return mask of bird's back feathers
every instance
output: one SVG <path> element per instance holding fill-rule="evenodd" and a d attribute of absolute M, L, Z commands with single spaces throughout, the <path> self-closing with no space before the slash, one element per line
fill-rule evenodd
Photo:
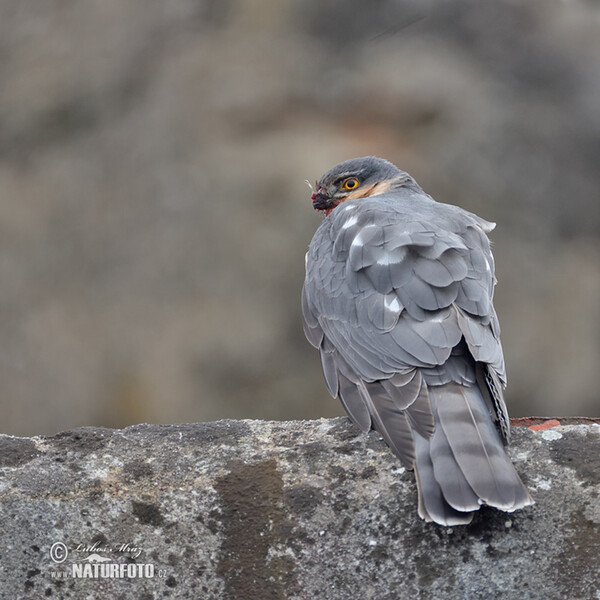
<path fill-rule="evenodd" d="M 533 503 L 503 448 L 509 436 L 509 421 L 502 393 L 506 378 L 498 322 L 492 303 L 495 282 L 494 263 L 486 233 L 494 225 L 460 208 L 435 202 L 413 183 L 386 194 L 342 203 L 318 228 L 309 248 L 302 300 L 305 333 L 310 342 L 319 349 L 328 392 L 340 398 L 351 419 L 363 430 L 375 427 L 407 468 L 415 468 L 419 494 L 419 513 L 424 519 L 447 525 L 468 523 L 483 503 L 509 512 Z"/>

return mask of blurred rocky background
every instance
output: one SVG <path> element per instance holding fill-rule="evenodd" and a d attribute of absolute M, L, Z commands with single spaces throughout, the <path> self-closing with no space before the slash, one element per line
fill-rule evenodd
<path fill-rule="evenodd" d="M 299 305 L 305 250 L 322 217 L 312 211 L 306 179 L 314 180 L 340 160 L 367 154 L 383 155 L 414 175 L 437 200 L 458 204 L 499 224 L 493 235 L 499 281 L 496 304 L 502 325 L 509 378 L 507 397 L 512 415 L 598 415 L 600 355 L 600 5 L 597 1 L 524 0 L 431 2 L 334 0 L 171 0 L 163 2 L 144 0 L 4 0 L 0 5 L 0 429 L 13 434 L 49 433 L 84 424 L 119 426 L 144 421 L 161 423 L 229 418 L 302 418 L 343 414 L 324 389 L 317 352 L 303 338 Z"/>

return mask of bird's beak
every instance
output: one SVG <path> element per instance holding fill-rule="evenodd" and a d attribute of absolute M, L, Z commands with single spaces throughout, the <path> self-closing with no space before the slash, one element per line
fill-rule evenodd
<path fill-rule="evenodd" d="M 324 189 L 318 186 L 318 183 L 316 191 L 311 196 L 313 203 L 313 208 L 316 210 L 326 211 L 333 208 L 333 202 L 332 198 L 328 195 Z"/>

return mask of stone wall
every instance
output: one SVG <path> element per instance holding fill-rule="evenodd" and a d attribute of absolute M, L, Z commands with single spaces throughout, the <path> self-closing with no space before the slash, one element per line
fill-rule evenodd
<path fill-rule="evenodd" d="M 137 425 L 120 430 L 83 428 L 48 437 L 0 437 L 0 598 L 8 600 L 70 599 L 137 600 L 176 598 L 195 600 L 397 600 L 401 598 L 537 600 L 598 598 L 600 593 L 600 425 L 572 419 L 535 428 L 515 427 L 510 454 L 537 504 L 513 515 L 483 508 L 470 526 L 447 528 L 422 522 L 416 514 L 416 491 L 413 474 L 404 470 L 376 434 L 360 434 L 344 417 L 332 420 L 279 422 L 231 421 L 183 425 Z M 125 577 L 82 577 L 110 569 L 122 569 Z"/>

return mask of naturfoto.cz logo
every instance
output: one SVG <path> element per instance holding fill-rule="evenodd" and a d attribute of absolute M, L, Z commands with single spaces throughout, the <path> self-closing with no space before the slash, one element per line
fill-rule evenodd
<path fill-rule="evenodd" d="M 156 570 L 152 563 L 118 562 L 100 554 L 110 552 L 127 552 L 130 558 L 140 556 L 142 550 L 136 547 L 132 547 L 128 544 L 122 544 L 116 548 L 106 546 L 102 547 L 98 545 L 86 546 L 79 544 L 75 550 L 79 552 L 92 552 L 89 556 L 69 565 L 65 565 L 59 570 L 53 571 L 51 575 L 53 579 L 81 578 L 94 579 L 134 579 L 160 577 L 167 577 L 167 572 L 162 569 Z M 63 542 L 56 542 L 51 546 L 49 554 L 53 562 L 62 565 L 66 560 L 69 554 L 69 549 Z"/>
<path fill-rule="evenodd" d="M 154 564 L 112 563 L 72 563 L 72 578 L 132 578 L 154 578 Z"/>

